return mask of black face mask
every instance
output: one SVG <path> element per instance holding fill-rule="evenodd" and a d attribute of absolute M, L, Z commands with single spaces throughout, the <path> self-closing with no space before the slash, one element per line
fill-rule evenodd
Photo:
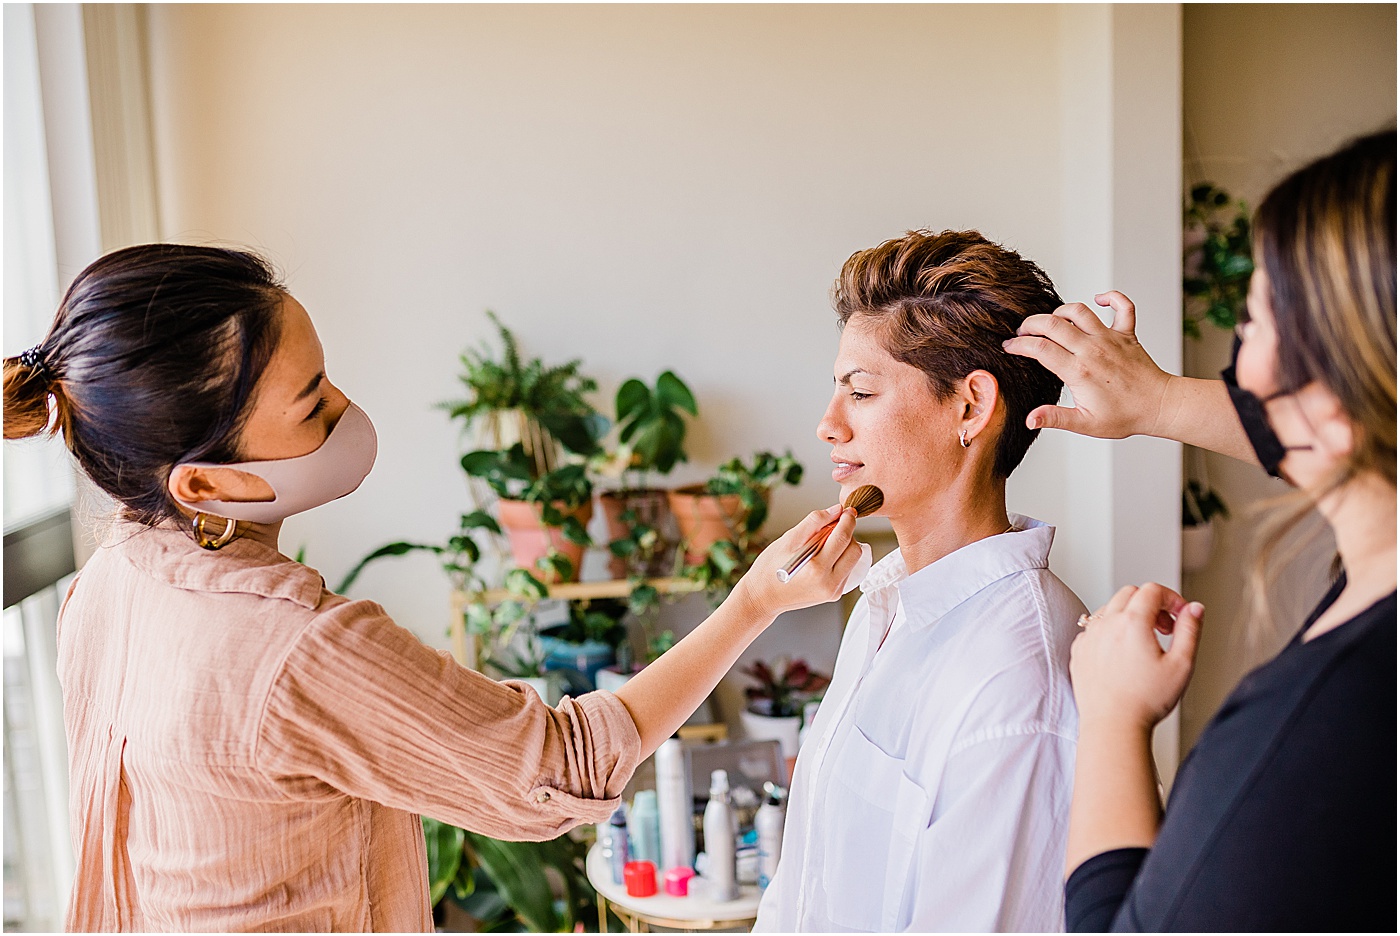
<path fill-rule="evenodd" d="M 1261 398 L 1239 387 L 1236 378 L 1236 368 L 1241 342 L 1237 336 L 1233 346 L 1230 366 L 1220 373 L 1247 437 L 1261 465 L 1271 476 L 1283 478 L 1279 471 L 1281 462 L 1288 451 L 1304 451 L 1313 449 L 1311 445 L 1287 446 L 1283 444 L 1268 421 L 1265 404 L 1279 397 L 1288 395 L 1293 391 L 1280 391 Z"/>

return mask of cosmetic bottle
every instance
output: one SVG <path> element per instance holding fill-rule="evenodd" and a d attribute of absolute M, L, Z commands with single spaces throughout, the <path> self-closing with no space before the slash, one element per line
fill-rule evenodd
<path fill-rule="evenodd" d="M 630 861 L 629 852 L 626 810 L 620 805 L 614 812 L 609 820 L 610 832 L 610 867 L 614 884 L 621 885 L 625 882 L 625 865 Z"/>
<path fill-rule="evenodd" d="M 711 900 L 730 901 L 738 898 L 736 867 L 736 817 L 730 802 L 728 774 L 724 769 L 716 769 L 711 773 L 710 796 L 704 813 L 702 827 L 707 857 L 706 877 L 710 885 Z"/>
<path fill-rule="evenodd" d="M 632 802 L 628 824 L 630 857 L 635 861 L 649 861 L 655 866 L 661 866 L 659 823 L 656 790 L 641 790 L 636 793 Z"/>
<path fill-rule="evenodd" d="M 776 873 L 781 850 L 782 837 L 785 818 L 785 806 L 779 794 L 780 788 L 770 783 L 766 785 L 768 795 L 764 803 L 755 814 L 754 823 L 758 838 L 758 884 L 761 889 L 766 888 Z"/>
<path fill-rule="evenodd" d="M 683 743 L 677 738 L 671 738 L 660 745 L 655 754 L 656 789 L 661 858 L 661 867 L 667 871 L 679 867 L 693 868 L 695 853 L 695 843 L 690 786 Z"/>
<path fill-rule="evenodd" d="M 610 877 L 613 864 L 613 831 L 610 821 L 599 822 L 595 825 L 598 847 L 603 864 L 609 868 Z"/>

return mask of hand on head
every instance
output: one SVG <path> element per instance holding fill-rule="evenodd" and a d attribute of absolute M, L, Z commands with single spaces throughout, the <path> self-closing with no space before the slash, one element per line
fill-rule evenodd
<path fill-rule="evenodd" d="M 1115 719 L 1150 728 L 1163 719 L 1179 701 L 1191 677 L 1204 608 L 1157 582 L 1138 587 L 1126 586 L 1084 622 L 1084 629 L 1072 645 L 1070 666 L 1071 680 L 1082 723 L 1093 720 Z M 1171 646 L 1164 652 L 1157 638 L 1157 632 L 1173 635 Z"/>
<path fill-rule="evenodd" d="M 856 510 L 838 505 L 814 512 L 765 548 L 736 588 L 748 602 L 766 614 L 774 614 L 827 602 L 840 597 L 845 581 L 860 559 L 861 551 L 854 539 Z M 839 518 L 837 524 L 819 551 L 788 582 L 780 582 L 776 574 L 822 527 Z"/>
<path fill-rule="evenodd" d="M 1027 316 L 1018 330 L 1018 336 L 1003 343 L 1007 352 L 1035 359 L 1062 380 L 1074 399 L 1074 407 L 1040 406 L 1027 415 L 1028 428 L 1056 428 L 1101 438 L 1122 438 L 1135 434 L 1150 434 L 1157 423 L 1170 376 L 1157 366 L 1136 338 L 1134 304 L 1122 292 L 1112 291 L 1095 296 L 1096 304 L 1114 309 L 1113 326 L 1105 326 L 1094 311 L 1080 302 L 1059 306 L 1052 315 Z"/>

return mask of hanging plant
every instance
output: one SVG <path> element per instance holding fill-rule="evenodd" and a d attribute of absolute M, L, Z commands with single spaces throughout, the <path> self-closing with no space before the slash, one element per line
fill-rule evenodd
<path fill-rule="evenodd" d="M 1186 243 L 1183 258 L 1183 332 L 1189 338 L 1202 338 L 1202 322 L 1227 330 L 1234 329 L 1244 308 L 1250 278 L 1254 268 L 1252 255 L 1250 215 L 1245 202 L 1233 200 L 1229 194 L 1209 183 L 1203 183 L 1191 188 L 1184 210 L 1184 235 Z"/>

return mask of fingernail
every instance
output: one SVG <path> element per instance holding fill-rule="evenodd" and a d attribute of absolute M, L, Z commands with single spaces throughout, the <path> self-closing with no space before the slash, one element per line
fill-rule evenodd
<path fill-rule="evenodd" d="M 1009 348 L 1013 339 L 1009 339 L 1002 342 L 1002 346 L 1004 350 L 1010 349 Z"/>
<path fill-rule="evenodd" d="M 1193 601 L 1187 605 L 1186 610 L 1194 616 L 1199 617 L 1203 614 L 1204 610 L 1203 604 L 1199 602 Z"/>
<path fill-rule="evenodd" d="M 1034 430 L 1038 430 L 1041 426 L 1039 419 L 1033 418 L 1028 420 L 1028 424 L 1030 429 Z"/>

